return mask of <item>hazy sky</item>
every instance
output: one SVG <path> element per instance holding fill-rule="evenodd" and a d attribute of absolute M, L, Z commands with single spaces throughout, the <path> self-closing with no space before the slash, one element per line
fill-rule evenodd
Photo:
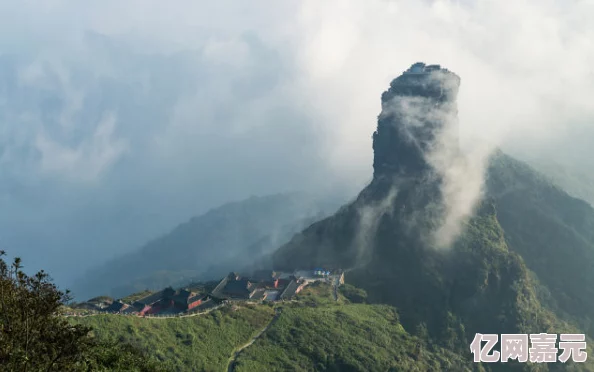
<path fill-rule="evenodd" d="M 394 78 L 416 61 L 438 63 L 462 76 L 458 112 L 463 138 L 476 146 L 478 137 L 517 150 L 522 149 L 593 169 L 594 111 L 594 1 L 551 0 L 371 1 L 178 1 L 173 4 L 160 1 L 0 1 L 0 246 L 13 254 L 21 255 L 30 268 L 44 267 L 62 284 L 67 284 L 90 265 L 137 246 L 190 217 L 229 200 L 289 190 L 358 190 L 372 175 L 371 137 L 380 109 L 380 95 Z"/>

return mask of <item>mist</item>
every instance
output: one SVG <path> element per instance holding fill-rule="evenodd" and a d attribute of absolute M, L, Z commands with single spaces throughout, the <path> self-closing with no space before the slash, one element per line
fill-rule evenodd
<path fill-rule="evenodd" d="M 70 0 L 57 0 L 42 3 L 0 1 L 0 212 L 0 248 L 21 257 L 30 269 L 46 268 L 60 285 L 68 285 L 86 269 L 113 256 L 128 252 L 184 221 L 224 202 L 284 191 L 300 190 L 327 193 L 355 193 L 370 180 L 372 169 L 371 135 L 381 108 L 380 96 L 391 80 L 416 61 L 440 64 L 462 77 L 458 102 L 460 139 L 465 150 L 475 154 L 473 191 L 480 190 L 482 161 L 494 147 L 588 170 L 593 169 L 594 113 L 594 73 L 590 62 L 594 59 L 594 2 L 590 1 L 395 1 L 255 1 L 248 4 L 229 2 L 180 1 L 173 6 L 154 1 L 104 1 L 84 5 Z M 470 202 L 454 183 L 450 183 L 448 205 L 453 216 L 466 216 Z M 449 162 L 440 165 L 453 181 L 461 176 L 468 165 Z"/>

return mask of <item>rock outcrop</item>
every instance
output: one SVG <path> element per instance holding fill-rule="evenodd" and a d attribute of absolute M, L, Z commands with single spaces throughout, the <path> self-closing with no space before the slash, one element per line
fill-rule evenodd
<path fill-rule="evenodd" d="M 430 161 L 430 154 L 439 144 L 443 131 L 457 132 L 457 95 L 461 79 L 455 74 L 439 66 L 416 63 L 401 75 L 392 81 L 389 89 L 382 94 L 382 111 L 378 118 L 377 130 L 373 133 L 374 167 L 374 177 L 371 183 L 362 191 L 354 202 L 344 207 L 334 216 L 314 224 L 299 234 L 274 254 L 274 263 L 279 268 L 303 267 L 328 264 L 344 267 L 362 266 L 375 256 L 395 253 L 394 247 L 388 248 L 377 243 L 381 228 L 390 229 L 400 242 L 408 241 L 410 245 L 419 245 L 442 218 L 444 213 L 440 185 L 440 173 L 434 171 Z"/>
<path fill-rule="evenodd" d="M 536 333 L 546 329 L 553 333 L 577 329 L 560 320 L 541 301 L 542 283 L 531 275 L 529 268 L 539 276 L 549 276 L 554 271 L 575 278 L 564 283 L 580 282 L 563 260 L 550 261 L 535 251 L 546 246 L 548 257 L 556 257 L 564 251 L 547 246 L 542 229 L 530 224 L 536 219 L 550 231 L 565 231 L 548 238 L 569 239 L 571 234 L 560 221 L 570 221 L 563 214 L 576 211 L 566 194 L 549 189 L 538 179 L 525 170 L 502 161 L 508 158 L 501 155 L 488 171 L 486 196 L 490 199 L 481 201 L 473 216 L 463 223 L 460 233 L 448 249 L 435 249 L 435 241 L 426 238 L 440 226 L 446 209 L 442 189 L 447 179 L 434 160 L 442 154 L 444 138 L 452 145 L 448 154 L 458 157 L 457 135 L 457 112 L 456 101 L 460 80 L 458 76 L 440 67 L 417 63 L 391 83 L 390 87 L 382 96 L 382 109 L 373 138 L 374 158 L 374 178 L 352 203 L 344 206 L 334 215 L 311 225 L 277 250 L 272 257 L 276 269 L 285 270 L 329 265 L 348 269 L 346 281 L 367 290 L 369 302 L 393 304 L 397 307 L 404 327 L 410 331 L 426 327 L 431 338 L 443 345 L 467 353 L 468 345 L 476 333 Z M 572 311 L 563 302 L 581 301 L 582 309 L 573 311 L 574 317 L 588 326 L 591 322 L 588 313 L 594 306 L 586 305 L 567 285 L 561 288 L 560 279 L 550 284 L 551 295 L 567 313 Z M 586 266 L 593 262 L 593 251 L 581 246 L 577 234 L 572 246 L 581 253 L 571 265 L 583 267 L 579 274 L 588 272 Z M 542 190 L 547 199 L 538 200 L 533 190 Z M 581 225 L 577 220 L 570 225 L 576 232 Z M 518 370 L 529 370 L 531 366 L 517 365 Z M 540 211 L 547 207 L 546 222 Z M 549 203 L 556 203 L 557 210 L 550 210 Z M 594 209 L 583 215 L 594 216 Z"/>
<path fill-rule="evenodd" d="M 374 162 L 374 175 L 392 174 L 411 175 L 417 174 L 429 167 L 425 154 L 430 151 L 437 137 L 442 130 L 457 128 L 447 128 L 451 126 L 457 127 L 457 107 L 456 100 L 461 79 L 455 74 L 437 65 L 427 65 L 419 62 L 391 82 L 389 89 L 382 94 L 382 111 L 379 116 L 377 129 L 373 136 Z"/>

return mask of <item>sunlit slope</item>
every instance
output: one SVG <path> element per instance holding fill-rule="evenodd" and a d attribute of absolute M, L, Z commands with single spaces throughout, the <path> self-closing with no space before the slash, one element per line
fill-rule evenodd
<path fill-rule="evenodd" d="M 528 268 L 535 272 L 539 279 L 548 289 L 546 293 L 548 304 L 560 313 L 567 313 L 580 324 L 580 328 L 594 336 L 594 327 L 592 315 L 594 311 L 594 209 L 587 203 L 571 196 L 525 164 L 501 153 L 494 157 L 488 173 L 487 183 L 489 194 L 493 199 L 497 208 L 497 218 L 504 232 L 506 242 L 510 249 L 520 254 Z"/>
<path fill-rule="evenodd" d="M 133 343 L 155 356 L 172 370 L 224 371 L 231 365 L 235 371 L 328 370 L 381 371 L 389 370 L 420 371 L 436 368 L 441 369 L 456 367 L 460 371 L 473 369 L 470 359 L 429 343 L 422 331 L 418 337 L 410 334 L 400 325 L 396 309 L 390 306 L 353 303 L 341 293 L 337 302 L 333 299 L 331 286 L 324 284 L 308 286 L 293 302 L 280 304 L 278 319 L 250 345 L 251 340 L 273 320 L 275 311 L 272 306 L 258 305 L 246 305 L 228 306 L 208 314 L 194 317 L 173 319 L 148 319 L 115 315 L 106 315 L 77 318 L 71 320 L 95 327 L 96 336 L 103 339 L 116 339 Z M 236 357 L 234 352 L 249 344 Z M 343 292 L 348 296 L 354 292 Z"/>

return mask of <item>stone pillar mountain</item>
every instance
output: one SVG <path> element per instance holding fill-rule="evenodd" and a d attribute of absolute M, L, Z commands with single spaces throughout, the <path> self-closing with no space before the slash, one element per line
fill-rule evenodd
<path fill-rule="evenodd" d="M 531 180 L 533 187 L 541 181 L 502 158 L 489 169 L 486 183 L 498 186 L 486 191 L 490 201 L 481 201 L 471 217 L 462 223 L 459 233 L 448 247 L 439 250 L 432 236 L 442 225 L 449 200 L 445 199 L 442 189 L 451 180 L 442 167 L 452 163 L 441 162 L 440 156 L 458 157 L 456 99 L 460 83 L 458 76 L 438 66 L 418 63 L 392 81 L 390 87 L 382 96 L 382 109 L 373 138 L 374 160 L 374 177 L 353 202 L 342 207 L 334 215 L 313 224 L 295 236 L 272 255 L 274 268 L 278 270 L 304 269 L 318 267 L 336 267 L 348 270 L 344 280 L 367 291 L 369 302 L 393 305 L 397 307 L 403 327 L 409 331 L 426 327 L 431 337 L 443 345 L 465 352 L 475 333 L 527 333 L 567 327 L 548 310 L 542 307 L 536 294 L 539 284 L 530 275 L 523 257 L 511 249 L 497 215 L 510 221 L 507 230 L 516 234 L 515 245 L 527 253 L 522 244 L 532 247 L 545 244 L 536 236 L 516 231 L 518 224 L 541 216 L 519 198 L 529 199 L 521 184 Z M 539 274 L 547 274 L 551 268 L 533 254 L 527 258 Z M 568 199 L 555 191 L 545 191 L 554 200 Z M 570 289 L 564 288 L 558 295 L 561 300 Z M 551 229 L 562 229 L 559 225 L 550 225 Z M 515 200 L 512 205 L 505 200 Z"/>
<path fill-rule="evenodd" d="M 425 155 L 432 147 L 436 138 L 443 130 L 452 129 L 455 134 L 457 130 L 457 107 L 456 100 L 461 79 L 455 74 L 437 65 L 428 65 L 420 62 L 414 64 L 406 71 L 391 82 L 389 89 L 382 94 L 382 111 L 379 116 L 377 129 L 373 136 L 374 164 L 374 175 L 378 176 L 386 174 L 399 174 L 407 176 L 414 175 L 421 171 L 426 170 L 429 166 Z M 447 128 L 453 124 L 456 128 Z"/>
<path fill-rule="evenodd" d="M 329 264 L 333 266 L 350 267 L 359 266 L 378 256 L 386 257 L 396 254 L 397 250 L 378 243 L 378 234 L 382 234 L 383 229 L 398 237 L 399 242 L 409 241 L 409 246 L 427 245 L 423 240 L 437 224 L 444 212 L 440 187 L 441 176 L 430 163 L 432 152 L 439 146 L 445 132 L 452 133 L 455 140 L 457 129 L 457 95 L 461 79 L 455 74 L 437 65 L 427 65 L 420 62 L 414 64 L 406 71 L 391 82 L 389 89 L 382 94 L 382 110 L 378 118 L 377 130 L 373 133 L 374 167 L 374 177 L 371 183 L 362 191 L 354 202 L 341 208 L 335 215 L 312 225 L 278 250 L 273 257 L 274 265 L 278 268 L 293 268 Z"/>
<path fill-rule="evenodd" d="M 456 99 L 461 80 L 457 75 L 439 66 L 417 63 L 391 82 L 389 89 L 382 94 L 382 109 L 373 138 L 374 162 L 374 177 L 353 202 L 342 207 L 333 215 L 311 225 L 278 249 L 272 257 L 275 270 L 288 270 L 318 267 L 338 267 L 347 270 L 345 281 L 367 291 L 369 302 L 395 305 L 405 330 L 412 331 L 426 327 L 431 338 L 443 345 L 467 353 L 468 346 L 476 333 L 537 333 L 545 330 L 554 333 L 564 330 L 581 328 L 594 338 L 591 314 L 594 310 L 590 284 L 594 283 L 594 209 L 585 203 L 572 198 L 529 167 L 499 151 L 492 156 L 486 169 L 484 194 L 468 218 L 461 221 L 460 228 L 447 246 L 439 247 L 433 233 L 439 231 L 450 206 L 460 201 L 443 191 L 468 183 L 467 174 L 449 171 L 466 160 L 458 145 L 457 108 Z M 528 365 L 517 365 L 517 370 L 534 370 Z M 574 318 L 557 317 L 564 312 Z"/>

